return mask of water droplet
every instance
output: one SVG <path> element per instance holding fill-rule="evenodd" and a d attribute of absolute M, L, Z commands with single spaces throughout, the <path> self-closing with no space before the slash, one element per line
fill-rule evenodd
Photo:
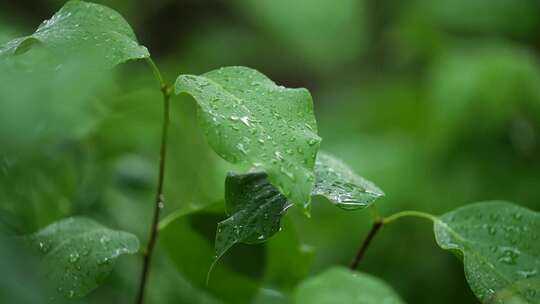
<path fill-rule="evenodd" d="M 308 145 L 312 146 L 318 143 L 318 140 L 311 138 L 313 139 L 309 139 L 308 141 Z"/>
<path fill-rule="evenodd" d="M 236 146 L 237 149 L 244 154 L 247 155 L 249 151 L 242 143 L 238 143 Z"/>
<path fill-rule="evenodd" d="M 100 238 L 100 243 L 103 245 L 107 245 L 109 243 L 110 239 L 108 236 L 104 235 Z"/>
<path fill-rule="evenodd" d="M 74 252 L 69 255 L 69 263 L 75 263 L 79 261 L 80 257 L 79 253 L 75 252 Z"/>

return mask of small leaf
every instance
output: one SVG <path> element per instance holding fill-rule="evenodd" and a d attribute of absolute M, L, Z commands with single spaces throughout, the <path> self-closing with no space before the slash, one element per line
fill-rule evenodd
<path fill-rule="evenodd" d="M 290 206 L 285 197 L 269 182 L 265 173 L 261 172 L 240 175 L 231 173 L 226 177 L 226 192 L 225 197 L 227 213 L 231 216 L 218 224 L 216 236 L 216 258 L 220 257 L 230 248 L 236 243 L 240 242 L 250 244 L 260 243 L 265 241 L 271 236 L 280 230 L 280 223 L 283 212 Z"/>
<path fill-rule="evenodd" d="M 525 208 L 504 201 L 492 201 L 469 205 L 445 214 L 435 221 L 434 229 L 437 242 L 441 248 L 452 251 L 463 257 L 466 278 L 476 296 L 484 303 L 496 304 L 509 303 L 509 298 L 518 303 L 540 303 L 540 214 Z"/>
<path fill-rule="evenodd" d="M 347 210 L 351 210 L 368 207 L 372 202 L 385 194 L 378 187 L 371 182 L 357 175 L 345 164 L 340 160 L 322 151 L 318 153 L 315 167 L 316 183 L 312 193 L 314 195 L 320 195 L 325 197 L 337 206 Z"/>
<path fill-rule="evenodd" d="M 226 211 L 230 217 L 219 223 L 216 235 L 216 258 L 220 257 L 236 243 L 245 243 L 250 244 L 263 242 L 280 230 L 280 222 L 284 212 L 291 205 L 285 196 L 280 193 L 268 180 L 266 174 L 262 172 L 254 172 L 245 174 L 237 174 L 231 173 L 227 176 L 225 190 Z M 320 195 L 324 196 L 341 208 L 351 210 L 367 207 L 384 193 L 372 183 L 357 175 L 341 161 L 323 152 L 318 153 L 315 169 L 317 182 L 311 195 Z"/>
<path fill-rule="evenodd" d="M 313 170 L 316 154 L 321 140 L 318 136 L 311 95 L 306 89 L 290 89 L 279 86 L 258 71 L 244 67 L 228 67 L 209 72 L 200 76 L 182 75 L 177 78 L 175 89 L 177 94 L 188 93 L 195 98 L 199 106 L 199 119 L 209 143 L 218 154 L 229 162 L 250 165 L 264 170 L 268 175 L 268 179 L 294 204 L 309 206 L 311 190 L 315 182 Z"/>
<path fill-rule="evenodd" d="M 376 277 L 363 273 L 355 272 L 342 268 L 331 268 L 318 275 L 303 282 L 297 288 L 295 296 L 295 304 L 332 304 L 336 303 L 359 304 L 400 304 L 404 303 L 396 292 L 384 282 Z"/>
<path fill-rule="evenodd" d="M 112 270 L 114 261 L 122 254 L 135 254 L 139 248 L 139 242 L 136 236 L 126 232 L 111 230 L 88 218 L 74 217 L 59 221 L 48 226 L 36 233 L 25 238 L 31 246 L 37 249 L 42 257 L 44 275 L 56 288 L 58 294 L 70 298 L 81 298 L 97 287 Z"/>
<path fill-rule="evenodd" d="M 97 4 L 74 0 L 68 2 L 55 14 L 48 20 L 44 21 L 34 33 L 28 36 L 15 39 L 0 47 L 0 55 L 17 54 L 25 52 L 35 44 L 42 44 L 48 49 L 60 56 L 72 56 L 91 51 L 97 51 L 100 57 L 105 58 L 106 64 L 112 66 L 129 60 L 146 58 L 150 56 L 148 50 L 143 46 L 139 45 L 132 29 L 122 16 L 110 8 Z"/>

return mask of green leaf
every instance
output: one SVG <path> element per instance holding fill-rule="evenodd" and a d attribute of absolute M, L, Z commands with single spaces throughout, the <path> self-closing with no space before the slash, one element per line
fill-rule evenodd
<path fill-rule="evenodd" d="M 244 67 L 228 67 L 209 72 L 201 76 L 183 75 L 178 77 L 175 88 L 176 94 L 187 93 L 195 98 L 199 106 L 199 121 L 207 137 L 209 143 L 218 154 L 229 162 L 249 165 L 265 170 L 271 183 L 279 189 L 294 204 L 309 206 L 311 190 L 315 182 L 313 170 L 316 154 L 321 140 L 318 136 L 311 95 L 306 89 L 290 89 L 279 86 L 258 71 Z"/>
<path fill-rule="evenodd" d="M 98 58 L 104 58 L 107 65 L 112 66 L 129 60 L 146 58 L 150 56 L 148 50 L 143 46 L 139 45 L 132 29 L 122 16 L 110 8 L 97 4 L 74 0 L 68 2 L 55 14 L 48 20 L 44 21 L 33 34 L 10 41 L 0 49 L 0 56 L 10 54 L 17 54 L 25 52 L 37 43 L 43 44 L 48 49 L 62 57 L 66 55 L 70 57 L 82 53 L 97 52 Z"/>
<path fill-rule="evenodd" d="M 316 183 L 312 193 L 314 195 L 320 195 L 325 197 L 339 207 L 348 210 L 353 210 L 367 207 L 378 198 L 385 194 L 375 185 L 371 182 L 356 174 L 344 163 L 340 160 L 322 151 L 318 153 L 315 167 Z"/>
<path fill-rule="evenodd" d="M 225 197 L 227 213 L 231 216 L 218 224 L 216 236 L 216 259 L 220 257 L 230 248 L 236 243 L 240 242 L 250 244 L 254 244 L 263 242 L 280 230 L 280 223 L 283 213 L 290 205 L 285 197 L 269 182 L 265 173 L 261 172 L 240 175 L 230 172 L 226 179 L 226 190 Z"/>
<path fill-rule="evenodd" d="M 452 251 L 463 257 L 466 278 L 473 291 L 482 302 L 491 304 L 506 303 L 511 299 L 520 303 L 540 303 L 540 241 L 538 240 L 540 232 L 540 214 L 525 208 L 504 201 L 492 201 L 469 205 L 445 214 L 435 221 L 434 229 L 437 242 L 441 248 Z"/>
<path fill-rule="evenodd" d="M 25 238 L 31 246 L 37 249 L 42 257 L 43 271 L 44 276 L 56 287 L 56 291 L 61 295 L 70 298 L 81 298 L 97 287 L 112 270 L 114 261 L 120 256 L 126 254 L 135 254 L 139 248 L 139 242 L 136 236 L 126 232 L 111 230 L 88 218 L 73 217 L 56 222 Z"/>
<path fill-rule="evenodd" d="M 370 275 L 364 273 L 354 272 L 344 268 L 331 268 L 316 276 L 308 279 L 298 286 L 295 296 L 295 304 L 331 304 L 336 303 L 359 304 L 400 304 L 404 303 L 396 292 L 383 281 Z"/>
<path fill-rule="evenodd" d="M 226 211 L 230 217 L 219 223 L 216 235 L 216 258 L 220 257 L 236 243 L 244 243 L 251 244 L 264 242 L 280 230 L 280 222 L 284 212 L 291 205 L 286 198 L 268 181 L 267 176 L 264 172 L 251 172 L 253 173 L 241 174 L 229 173 L 226 179 L 225 190 Z M 316 178 L 317 182 L 312 191 L 312 195 L 322 195 L 343 209 L 352 210 L 367 207 L 384 193 L 372 183 L 355 174 L 349 167 L 339 160 L 323 152 L 319 152 L 315 167 Z"/>

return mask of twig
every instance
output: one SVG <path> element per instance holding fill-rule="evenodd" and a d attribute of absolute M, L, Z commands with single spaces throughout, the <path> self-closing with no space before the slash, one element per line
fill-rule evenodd
<path fill-rule="evenodd" d="M 372 226 L 367 236 L 362 243 L 357 253 L 352 261 L 350 265 L 350 269 L 352 270 L 356 270 L 358 266 L 359 263 L 363 257 L 369 245 L 376 234 L 380 229 L 383 225 L 383 220 L 379 218 L 374 221 Z"/>
<path fill-rule="evenodd" d="M 143 263 L 136 303 L 139 304 L 143 304 L 144 302 L 145 289 L 148 278 L 153 251 L 158 237 L 158 228 L 160 213 L 164 203 L 163 186 L 164 180 L 165 164 L 167 145 L 167 139 L 169 120 L 169 114 L 171 90 L 164 82 L 162 77 L 155 63 L 150 59 L 146 60 L 150 65 L 154 73 L 160 84 L 164 104 L 163 119 L 161 135 L 160 155 L 159 164 L 159 169 L 157 187 L 152 224 L 150 230 L 149 240 L 143 254 Z"/>

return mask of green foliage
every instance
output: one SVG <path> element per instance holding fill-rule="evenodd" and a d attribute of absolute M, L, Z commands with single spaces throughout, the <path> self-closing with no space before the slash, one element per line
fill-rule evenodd
<path fill-rule="evenodd" d="M 538 274 L 540 267 L 540 245 L 538 241 L 540 230 L 540 214 L 519 206 L 500 201 L 495 201 L 474 204 L 457 209 L 442 216 L 436 221 L 434 227 L 437 243 L 444 249 L 455 252 L 463 258 L 467 280 L 474 292 L 483 303 L 538 303 L 540 299 Z"/>
<path fill-rule="evenodd" d="M 373 304 L 377 303 L 392 304 L 402 304 L 404 303 L 397 294 L 391 287 L 381 280 L 368 274 L 351 271 L 343 268 L 331 268 L 316 276 L 308 279 L 298 286 L 295 296 L 295 304 L 326 304 L 339 303 L 362 304 Z"/>
<path fill-rule="evenodd" d="M 325 197 L 330 201 L 339 207 L 346 210 L 354 210 L 368 207 L 378 198 L 385 194 L 376 185 L 360 176 L 356 175 L 349 167 L 340 160 L 324 152 L 319 152 L 315 167 L 315 172 L 317 181 L 313 190 L 312 195 L 320 195 Z"/>
<path fill-rule="evenodd" d="M 367 31 L 368 23 L 366 10 L 369 1 L 361 0 L 342 0 L 338 6 L 331 0 L 297 0 L 293 2 L 285 0 L 242 0 L 238 1 L 241 11 L 257 25 L 269 32 L 272 39 L 276 39 L 283 42 L 294 56 L 300 60 L 312 63 L 314 68 L 327 70 L 333 67 L 347 64 L 359 54 L 364 52 L 368 39 Z"/>
<path fill-rule="evenodd" d="M 103 58 L 104 63 L 111 66 L 130 60 L 146 58 L 151 56 L 145 47 L 138 44 L 135 35 L 127 22 L 116 11 L 101 5 L 74 0 L 68 2 L 54 15 L 40 25 L 36 32 L 31 35 L 10 41 L 0 50 L 0 56 L 10 54 L 19 54 L 25 52 L 36 43 L 43 43 L 47 48 L 60 57 L 65 56 L 72 56 L 97 52 L 91 55 Z"/>
<path fill-rule="evenodd" d="M 78 298 L 87 294 L 98 286 L 112 270 L 115 260 L 122 255 L 138 253 L 139 245 L 138 238 L 129 233 L 111 230 L 90 219 L 73 217 L 65 219 L 48 226 L 34 234 L 27 236 L 26 241 L 41 255 L 42 273 L 55 287 L 58 294 L 70 298 Z"/>
<path fill-rule="evenodd" d="M 263 242 L 280 230 L 280 221 L 286 209 L 291 206 L 286 197 L 270 184 L 265 173 L 259 172 L 240 175 L 231 173 L 227 176 L 225 190 L 226 211 L 230 217 L 219 223 L 216 235 L 216 258 L 220 257 L 236 243 L 254 244 Z M 312 191 L 313 196 L 322 195 L 339 207 L 348 210 L 353 210 L 367 207 L 378 198 L 383 195 L 382 191 L 372 183 L 355 174 L 351 169 L 338 159 L 324 152 L 319 152 L 317 158 L 315 166 L 316 183 Z"/>
<path fill-rule="evenodd" d="M 329 149 L 353 162 L 351 166 L 318 148 L 321 144 L 310 91 L 285 88 L 254 69 L 236 66 L 213 70 L 198 76 L 182 74 L 171 87 L 121 14 L 103 5 L 71 0 L 32 34 L 9 41 L 19 31 L 0 20 L 0 54 L 0 266 L 0 303 L 60 302 L 88 296 L 81 304 L 126 301 L 126 286 L 136 286 L 138 267 L 121 262 L 109 284 L 102 284 L 120 256 L 139 252 L 139 239 L 132 233 L 111 230 L 85 217 L 68 217 L 74 214 L 94 214 L 138 234 L 148 233 L 150 196 L 156 197 L 149 244 L 143 253 L 145 262 L 152 260 L 153 242 L 160 235 L 157 253 L 166 252 L 169 260 L 161 259 L 152 264 L 149 295 L 154 302 L 281 304 L 290 303 L 404 303 L 386 283 L 367 274 L 334 267 L 351 257 L 357 241 L 356 230 L 364 228 L 360 215 L 340 215 L 328 204 L 310 203 L 318 195 L 344 210 L 366 209 L 385 193 L 374 184 L 355 173 L 358 169 L 381 182 L 396 204 L 382 204 L 383 212 L 410 204 L 443 211 L 479 196 L 514 196 L 537 202 L 538 145 L 540 102 L 540 71 L 535 52 L 502 37 L 535 37 L 540 7 L 531 1 L 455 1 L 441 4 L 422 0 L 403 3 L 356 1 L 267 1 L 241 0 L 225 4 L 253 25 L 236 30 L 229 25 L 183 46 L 181 58 L 169 57 L 165 76 L 176 75 L 175 65 L 200 70 L 228 60 L 236 64 L 249 62 L 290 86 L 311 86 L 317 98 Z M 500 201 L 471 204 L 438 217 L 418 211 L 402 211 L 385 218 L 372 207 L 373 227 L 356 255 L 368 272 L 378 271 L 409 298 L 427 297 L 422 283 L 428 271 L 446 274 L 429 283 L 449 287 L 437 295 L 436 303 L 458 302 L 451 281 L 451 263 L 432 254 L 422 241 L 402 236 L 415 231 L 406 225 L 386 246 L 407 248 L 399 256 L 386 247 L 365 261 L 364 253 L 379 228 L 403 216 L 419 216 L 433 220 L 437 244 L 463 259 L 466 280 L 480 302 L 503 304 L 540 303 L 539 214 L 526 208 Z M 165 103 L 164 118 L 155 101 L 159 92 L 147 93 L 148 76 L 132 65 L 113 72 L 109 68 L 134 59 L 145 59 L 159 83 Z M 499 34 L 498 40 L 455 39 L 456 32 Z M 193 96 L 197 103 L 179 102 L 168 103 L 173 93 Z M 222 176 L 232 165 L 240 165 L 244 172 L 226 175 L 224 205 Z M 288 207 L 303 206 L 305 215 L 316 209 L 309 221 Z M 165 0 L 148 12 L 172 11 Z M 167 30 L 167 44 L 176 33 L 171 25 Z M 205 136 L 210 149 L 196 130 L 195 119 Z M 159 144 L 162 150 L 159 166 L 154 163 Z M 123 8 L 133 14 L 135 5 L 123 2 Z M 158 224 L 161 209 L 171 213 Z M 155 170 L 159 176 L 158 191 L 154 193 Z M 164 137 L 155 137 L 162 121 Z M 379 49 L 397 42 L 386 54 Z M 146 28 L 154 20 L 143 18 Z M 89 294 L 101 284 L 101 292 Z M 310 245 L 318 243 L 317 255 Z M 403 282 L 404 263 L 408 279 Z M 37 233 L 22 236 L 43 226 Z M 122 75 L 114 85 L 116 72 Z"/>
<path fill-rule="evenodd" d="M 309 207 L 311 189 L 315 182 L 313 167 L 321 138 L 318 137 L 311 96 L 306 89 L 288 89 L 277 85 L 267 77 L 255 70 L 243 67 L 228 67 L 209 72 L 201 76 L 183 75 L 178 77 L 175 87 L 176 94 L 188 93 L 194 97 L 198 103 L 200 124 L 206 135 L 209 143 L 218 154 L 229 162 L 247 164 L 263 170 L 267 173 L 269 179 L 292 203 Z"/>

